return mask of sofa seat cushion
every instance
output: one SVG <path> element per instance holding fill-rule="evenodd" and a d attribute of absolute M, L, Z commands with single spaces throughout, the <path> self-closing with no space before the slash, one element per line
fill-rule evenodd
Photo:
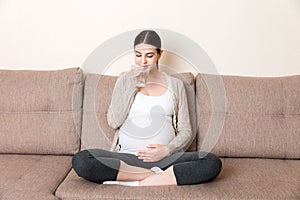
<path fill-rule="evenodd" d="M 74 171 L 72 170 L 65 180 L 58 188 L 55 195 L 63 200 L 80 199 L 84 200 L 91 199 L 141 199 L 145 200 L 150 199 L 200 199 L 263 199 L 267 197 L 270 199 L 300 199 L 300 160 L 257 159 L 251 158 L 222 158 L 223 168 L 219 176 L 214 181 L 204 184 L 185 186 L 164 186 L 146 187 L 132 187 L 112 185 L 103 185 L 90 182 L 78 177 Z"/>
<path fill-rule="evenodd" d="M 71 161 L 72 157 L 70 156 L 32 155 L 24 155 L 4 154 L 0 154 L 0 169 L 1 173 L 0 180 L 0 199 L 29 199 L 33 200 L 48 199 L 55 199 L 57 198 L 53 195 L 57 187 L 62 181 L 70 170 L 71 168 Z"/>

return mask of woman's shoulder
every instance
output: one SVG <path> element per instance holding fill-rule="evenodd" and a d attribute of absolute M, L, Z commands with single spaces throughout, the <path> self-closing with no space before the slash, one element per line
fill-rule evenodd
<path fill-rule="evenodd" d="M 184 84 L 182 80 L 181 79 L 176 77 L 176 76 L 165 73 L 164 73 L 168 79 L 172 87 L 182 87 Z"/>
<path fill-rule="evenodd" d="M 130 76 L 130 71 L 123 71 L 119 74 L 118 78 L 121 79 L 119 78 L 124 78 Z"/>
<path fill-rule="evenodd" d="M 118 76 L 117 81 L 118 82 L 122 84 L 125 84 L 129 82 L 130 80 L 130 71 L 125 71 L 121 72 Z"/>

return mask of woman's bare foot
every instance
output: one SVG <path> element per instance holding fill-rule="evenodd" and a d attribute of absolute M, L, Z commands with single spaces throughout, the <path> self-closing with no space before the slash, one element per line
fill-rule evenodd
<path fill-rule="evenodd" d="M 164 171 L 158 174 L 155 174 L 144 179 L 140 181 L 139 187 L 140 186 L 150 186 L 167 185 L 177 185 L 177 183 L 175 175 L 173 170 L 173 166 L 170 167 Z"/>
<path fill-rule="evenodd" d="M 129 165 L 122 161 L 119 168 L 119 171 L 117 176 L 117 180 L 120 181 L 139 181 L 144 179 L 155 174 L 152 170 L 144 168 L 133 166 Z"/>

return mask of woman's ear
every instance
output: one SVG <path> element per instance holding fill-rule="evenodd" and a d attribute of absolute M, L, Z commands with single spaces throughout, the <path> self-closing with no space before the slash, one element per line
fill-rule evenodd
<path fill-rule="evenodd" d="M 158 56 L 158 61 L 160 59 L 163 52 L 163 50 L 160 50 L 160 52 Z"/>

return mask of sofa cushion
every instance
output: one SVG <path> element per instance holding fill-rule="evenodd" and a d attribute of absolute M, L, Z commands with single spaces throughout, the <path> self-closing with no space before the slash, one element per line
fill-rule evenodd
<path fill-rule="evenodd" d="M 21 189 L 16 189 L 18 190 L 11 190 L 7 193 L 4 195 L 3 199 L 8 200 L 58 200 L 60 199 L 56 197 L 48 192 L 30 191 L 25 190 L 25 191 Z"/>
<path fill-rule="evenodd" d="M 87 74 L 85 80 L 83 112 L 82 134 L 81 137 L 81 149 L 100 148 L 109 150 L 111 146 L 115 132 L 115 130 L 109 127 L 107 121 L 106 115 L 111 99 L 112 94 L 116 80 L 117 80 L 117 76 L 113 76 L 93 74 Z M 184 84 L 188 94 L 188 101 L 193 103 L 195 99 L 194 90 L 194 78 L 193 74 L 189 73 L 181 73 L 174 76 L 184 81 Z M 188 150 L 191 151 L 196 151 L 196 137 Z M 193 107 L 194 103 L 189 104 L 192 106 L 191 110 L 196 111 Z M 196 118 L 192 119 L 196 125 Z M 196 126 L 194 130 L 196 133 Z"/>
<path fill-rule="evenodd" d="M 300 136 L 300 76 L 276 77 L 252 77 L 224 76 L 201 74 L 196 75 L 196 92 L 199 109 L 199 114 L 198 149 L 203 150 L 210 150 L 220 156 L 235 157 L 256 157 L 279 158 L 300 158 L 300 150 L 299 146 Z"/>
<path fill-rule="evenodd" d="M 172 199 L 176 200 L 183 199 L 263 199 L 267 198 L 270 199 L 298 199 L 300 196 L 300 185 L 299 181 L 300 167 L 300 160 L 287 160 L 265 159 L 222 158 L 223 168 L 219 176 L 213 181 L 208 183 L 195 185 L 183 186 L 170 186 L 134 187 L 111 185 L 105 185 L 93 183 L 85 180 L 77 176 L 73 169 L 65 180 L 58 188 L 55 195 L 63 200 L 68 200 L 79 199 L 83 200 L 92 199 L 135 199 L 148 200 L 161 199 Z"/>
<path fill-rule="evenodd" d="M 24 155 L 2 154 L 0 157 L 0 169 L 1 173 L 0 180 L 0 197 L 7 200 L 12 199 L 56 199 L 53 194 L 58 186 L 62 181 L 70 170 L 71 168 L 71 156 L 61 156 L 39 155 Z"/>
<path fill-rule="evenodd" d="M 46 71 L 22 70 L 0 70 L 0 128 L 0 153 L 7 153 L 49 154 L 73 154 L 80 149 L 79 134 L 81 127 L 83 80 L 83 74 L 81 69 L 77 68 L 69 68 L 69 69 Z"/>

